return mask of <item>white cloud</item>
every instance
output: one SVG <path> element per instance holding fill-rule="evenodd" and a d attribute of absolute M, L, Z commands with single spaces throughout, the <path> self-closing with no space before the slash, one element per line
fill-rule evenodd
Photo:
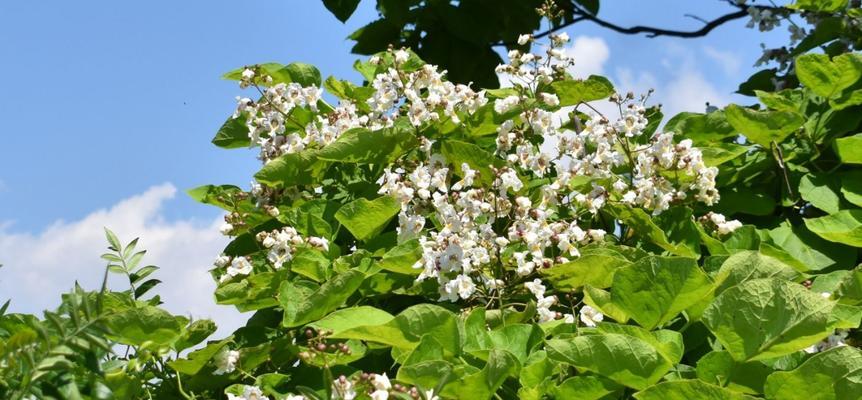
<path fill-rule="evenodd" d="M 575 38 L 570 47 L 564 49 L 565 53 L 573 58 L 575 63 L 568 71 L 576 78 L 585 78 L 591 75 L 603 73 L 605 64 L 609 58 L 610 54 L 610 50 L 605 40 L 599 37 L 583 36 L 579 36 Z"/>
<path fill-rule="evenodd" d="M 4 264 L 0 271 L 0 301 L 12 298 L 11 311 L 38 313 L 43 309 L 56 307 L 59 303 L 59 296 L 72 288 L 76 280 L 89 289 L 98 289 L 106 263 L 99 256 L 107 250 L 103 227 L 113 230 L 124 243 L 140 236 L 138 248 L 149 250 L 142 263 L 158 265 L 161 269 L 150 276 L 164 281 L 150 292 L 159 294 L 164 302 L 164 307 L 174 313 L 214 319 L 220 327 L 219 334 L 224 335 L 243 324 L 248 315 L 242 315 L 232 307 L 216 305 L 213 298 L 214 283 L 208 272 L 213 259 L 220 253 L 227 240 L 217 232 L 221 219 L 210 221 L 180 220 L 167 222 L 162 213 L 165 203 L 176 195 L 176 188 L 169 183 L 149 188 L 144 193 L 122 200 L 110 208 L 92 212 L 81 220 L 69 222 L 58 221 L 39 233 L 12 233 L 0 224 L 0 263 Z M 124 291 L 128 282 L 117 277 L 110 281 L 111 288 Z"/>
<path fill-rule="evenodd" d="M 706 56 L 719 64 L 727 76 L 734 77 L 739 73 L 741 65 L 741 61 L 738 55 L 730 51 L 725 51 L 719 50 L 710 46 L 705 46 L 703 51 Z"/>

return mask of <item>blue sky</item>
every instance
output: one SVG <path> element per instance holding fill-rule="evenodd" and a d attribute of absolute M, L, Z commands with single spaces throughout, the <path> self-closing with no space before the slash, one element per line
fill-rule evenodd
<path fill-rule="evenodd" d="M 142 244 L 150 247 L 153 259 L 165 268 L 165 282 L 194 269 L 188 279 L 208 279 L 204 272 L 225 241 L 212 232 L 219 211 L 192 202 L 181 191 L 205 183 L 230 183 L 246 186 L 259 165 L 252 150 L 220 150 L 208 142 L 234 107 L 234 97 L 242 92 L 231 82 L 219 79 L 222 73 L 248 63 L 302 61 L 317 65 L 324 74 L 357 80 L 351 66 L 355 59 L 346 36 L 376 15 L 373 0 L 364 0 L 348 24 L 341 24 L 316 0 L 220 1 L 0 1 L 0 71 L 0 114 L 4 118 L 0 130 L 0 259 L 0 302 L 10 295 L 17 300 L 17 309 L 31 311 L 54 303 L 59 291 L 71 286 L 71 277 L 90 282 L 100 269 L 101 225 L 109 225 L 126 237 L 143 236 Z M 744 27 L 744 19 L 721 27 L 704 39 L 649 38 L 616 34 L 584 22 L 569 28 L 579 73 L 605 73 L 623 91 L 657 88 L 656 99 L 673 111 L 703 111 L 703 102 L 749 101 L 732 95 L 737 85 L 754 71 L 751 66 L 760 54 L 760 41 L 774 42 L 786 37 L 784 27 L 766 37 Z M 600 16 L 621 25 L 651 25 L 696 30 L 701 22 L 682 16 L 688 12 L 708 19 L 730 11 L 720 0 L 604 0 Z M 225 309 L 208 308 L 212 282 L 200 282 L 197 292 L 188 292 L 188 282 L 166 283 L 165 296 L 175 310 L 206 314 L 220 313 Z"/>

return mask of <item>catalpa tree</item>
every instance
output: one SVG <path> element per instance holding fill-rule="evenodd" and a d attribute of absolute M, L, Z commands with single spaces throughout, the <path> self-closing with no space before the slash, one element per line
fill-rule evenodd
<path fill-rule="evenodd" d="M 505 62 L 494 66 L 492 74 L 506 76 L 510 86 L 492 89 L 449 81 L 446 68 L 426 62 L 409 47 L 392 46 L 354 64 L 361 80 L 322 79 L 319 69 L 304 63 L 247 65 L 225 75 L 242 89 L 236 108 L 212 141 L 223 149 L 256 147 L 262 166 L 249 187 L 211 184 L 188 191 L 197 201 L 222 208 L 226 215 L 222 232 L 233 240 L 214 261 L 215 301 L 251 314 L 247 324 L 226 338 L 206 341 L 216 328 L 209 320 L 190 321 L 160 309 L 158 297 L 145 297 L 159 282 L 151 277 L 156 267 L 139 267 L 143 254 L 109 234 L 108 272 L 125 274 L 131 287 L 124 291 L 76 289 L 43 318 L 18 314 L 0 315 L 0 394 L 12 398 L 445 399 L 857 399 L 862 393 L 862 352 L 858 349 L 862 299 L 862 174 L 857 166 L 862 163 L 862 55 L 855 52 L 862 9 L 838 0 L 764 7 L 735 2 L 763 31 L 791 22 L 794 44 L 766 52 L 763 61 L 775 65 L 742 84 L 739 92 L 757 97 L 758 104 L 680 114 L 666 120 L 648 95 L 620 94 L 605 77 L 571 77 L 566 33 L 518 34 Z M 550 2 L 539 9 L 539 17 L 555 21 L 567 13 Z"/>

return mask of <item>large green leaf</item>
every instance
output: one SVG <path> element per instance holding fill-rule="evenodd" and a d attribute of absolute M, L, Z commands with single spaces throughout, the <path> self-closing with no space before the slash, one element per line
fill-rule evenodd
<path fill-rule="evenodd" d="M 862 75 L 862 57 L 856 54 L 842 54 L 830 60 L 829 55 L 810 53 L 798 57 L 795 62 L 796 72 L 800 82 L 816 94 L 826 98 L 831 98 L 836 96 L 859 80 Z"/>
<path fill-rule="evenodd" d="M 396 199 L 390 196 L 382 196 L 373 200 L 369 200 L 362 198 L 356 200 L 341 207 L 335 214 L 335 218 L 359 240 L 367 241 L 377 235 L 400 210 L 400 205 Z"/>
<path fill-rule="evenodd" d="M 793 112 L 783 111 L 758 111 L 731 104 L 724 110 L 728 121 L 736 130 L 744 135 L 750 141 L 769 149 L 772 142 L 780 143 L 791 133 L 801 127 L 804 121 L 803 117 Z"/>
<path fill-rule="evenodd" d="M 841 192 L 849 202 L 857 206 L 862 207 L 862 171 L 854 170 L 841 175 Z M 861 141 L 859 145 L 862 145 Z"/>
<path fill-rule="evenodd" d="M 147 342 L 152 342 L 158 345 L 169 345 L 178 339 L 187 320 L 181 317 L 175 317 L 166 311 L 154 306 L 139 306 L 141 307 L 130 308 L 109 316 L 107 320 L 107 324 L 111 330 L 111 335 L 118 343 L 139 346 Z"/>
<path fill-rule="evenodd" d="M 785 372 L 781 371 L 771 374 L 767 379 L 765 387 L 765 394 L 768 399 L 844 400 L 857 400 L 862 392 L 862 351 L 849 346 L 841 346 L 815 355 L 794 370 Z"/>
<path fill-rule="evenodd" d="M 559 385 L 554 386 L 553 390 L 556 399 L 600 400 L 609 398 L 608 396 L 621 391 L 622 387 L 613 381 L 598 375 L 584 374 L 568 378 Z"/>
<path fill-rule="evenodd" d="M 650 387 L 633 395 L 636 400 L 689 400 L 693 399 L 704 400 L 753 400 L 758 398 L 704 382 L 699 380 L 673 380 L 675 381 L 664 382 Z"/>
<path fill-rule="evenodd" d="M 805 219 L 805 224 L 808 229 L 823 238 L 830 241 L 845 244 L 856 247 L 862 247 L 862 209 L 854 209 L 850 210 L 842 210 L 836 213 L 822 217 L 817 218 Z"/>
<path fill-rule="evenodd" d="M 683 137 L 691 139 L 697 144 L 709 148 L 712 146 L 722 146 L 727 145 L 719 140 L 735 136 L 736 132 L 732 126 L 728 123 L 724 111 L 717 111 L 705 114 L 688 112 L 683 112 L 676 115 L 667 122 L 664 131 L 677 133 Z"/>
<path fill-rule="evenodd" d="M 856 250 L 851 247 L 825 240 L 811 232 L 803 225 L 793 226 L 786 222 L 780 226 L 768 231 L 769 238 L 773 244 L 781 249 L 798 261 L 797 263 L 787 263 L 801 272 L 837 267 L 844 268 L 853 266 L 856 261 Z"/>
<path fill-rule="evenodd" d="M 589 285 L 596 288 L 606 288 L 611 286 L 614 272 L 620 268 L 632 265 L 629 261 L 621 257 L 605 254 L 583 254 L 583 255 L 567 263 L 556 265 L 550 268 L 540 270 L 541 274 L 558 289 L 578 289 L 585 285 Z"/>
<path fill-rule="evenodd" d="M 850 164 L 862 164 L 862 133 L 837 139 L 833 143 L 835 151 L 843 163 Z"/>
<path fill-rule="evenodd" d="M 857 305 L 862 304 L 862 264 L 848 273 L 841 281 L 837 288 L 835 295 L 839 298 L 839 302 L 846 304 Z"/>
<path fill-rule="evenodd" d="M 778 279 L 758 279 L 741 283 L 722 292 L 705 310 L 702 318 L 703 322 L 735 360 L 742 361 L 757 360 L 777 357 L 803 349 L 821 340 L 829 331 L 828 320 L 833 307 L 833 303 L 797 284 Z"/>
<path fill-rule="evenodd" d="M 696 371 L 698 379 L 744 393 L 755 394 L 762 393 L 764 384 L 768 375 L 774 371 L 766 365 L 758 361 L 744 362 L 737 362 L 727 351 L 713 351 L 698 359 Z"/>
<path fill-rule="evenodd" d="M 278 302 L 276 298 L 279 286 L 285 278 L 287 274 L 287 270 L 283 269 L 275 272 L 269 272 L 257 273 L 247 277 L 237 282 L 230 282 L 219 286 L 215 292 L 215 296 L 217 304 L 223 304 L 234 305 L 239 311 L 243 312 L 276 306 Z"/>
<path fill-rule="evenodd" d="M 694 257 L 698 255 L 695 250 L 689 247 L 684 243 L 677 244 L 670 241 L 665 233 L 643 209 L 630 207 L 620 204 L 609 204 L 604 208 L 609 211 L 617 218 L 634 230 L 635 233 L 673 254 L 686 257 Z"/>
<path fill-rule="evenodd" d="M 430 334 L 438 339 L 449 354 L 458 354 L 460 350 L 460 337 L 458 325 L 455 315 L 446 309 L 430 304 L 420 304 L 404 310 L 391 320 L 382 324 L 370 324 L 347 329 L 331 337 L 335 338 L 358 339 L 382 344 L 407 350 L 413 349 L 419 342 L 423 335 Z"/>
<path fill-rule="evenodd" d="M 800 194 L 803 199 L 809 202 L 814 206 L 828 213 L 834 213 L 839 211 L 841 203 L 841 198 L 838 193 L 840 189 L 838 180 L 834 176 L 830 176 L 823 174 L 812 175 L 808 174 L 801 178 L 798 189 Z"/>
<path fill-rule="evenodd" d="M 344 133 L 333 142 L 326 146 L 317 153 L 318 159 L 336 162 L 366 164 L 389 164 L 411 149 L 418 145 L 418 141 L 412 131 L 400 126 L 396 126 L 375 131 L 364 128 L 354 128 Z"/>
<path fill-rule="evenodd" d="M 732 287 L 744 282 L 757 279 L 770 278 L 779 278 L 785 280 L 792 280 L 798 277 L 799 273 L 789 266 L 772 257 L 763 254 L 757 251 L 746 250 L 735 253 L 725 260 L 715 277 L 716 287 L 715 293 L 717 295 Z"/>
<path fill-rule="evenodd" d="M 359 306 L 338 310 L 317 321 L 308 325 L 320 329 L 326 329 L 331 330 L 333 335 L 337 335 L 347 330 L 357 327 L 367 325 L 379 325 L 387 323 L 395 317 L 385 311 L 369 306 Z"/>
<path fill-rule="evenodd" d="M 190 353 L 183 359 L 179 359 L 168 362 L 169 366 L 178 372 L 188 375 L 195 375 L 214 357 L 230 342 L 226 340 L 221 341 L 210 344 L 203 348 Z"/>
<path fill-rule="evenodd" d="M 360 2 L 360 0 L 323 0 L 324 5 L 340 22 L 346 22 L 356 9 Z"/>
<path fill-rule="evenodd" d="M 223 124 L 212 140 L 212 143 L 219 147 L 228 149 L 248 147 L 251 143 L 249 136 L 248 137 L 249 131 L 246 125 L 246 116 L 240 116 L 236 118 L 231 117 Z"/>
<path fill-rule="evenodd" d="M 551 84 L 560 101 L 560 106 L 567 106 L 576 105 L 581 103 L 604 99 L 614 93 L 614 89 L 612 83 L 606 78 L 595 75 L 590 75 L 586 80 L 572 80 L 558 81 Z"/>
<path fill-rule="evenodd" d="M 262 169 L 255 174 L 255 179 L 259 182 L 274 187 L 289 187 L 317 182 L 325 170 L 327 163 L 317 158 L 317 150 L 306 150 L 298 153 L 292 153 L 286 154 L 268 162 Z"/>
<path fill-rule="evenodd" d="M 278 300 L 284 311 L 283 327 L 296 327 L 322 318 L 339 307 L 357 290 L 366 276 L 363 272 L 356 270 L 349 270 L 335 276 L 323 284 L 308 296 L 303 296 L 304 292 L 296 290 L 292 282 L 286 281 L 280 286 Z"/>
<path fill-rule="evenodd" d="M 490 352 L 487 363 L 483 369 L 479 371 L 468 375 L 464 374 L 454 381 L 446 385 L 441 394 L 449 398 L 478 399 L 490 399 L 505 381 L 510 377 L 517 377 L 520 368 L 520 364 L 515 356 L 504 350 L 495 349 Z"/>
<path fill-rule="evenodd" d="M 546 342 L 546 348 L 549 358 L 573 365 L 581 369 L 590 371 L 604 376 L 622 385 L 641 390 L 659 381 L 673 366 L 653 345 L 639 338 L 623 334 L 612 333 L 581 336 L 570 339 L 551 339 Z"/>
<path fill-rule="evenodd" d="M 625 310 L 628 315 L 644 328 L 652 329 L 671 320 L 679 313 L 697 302 L 712 291 L 712 283 L 709 278 L 698 266 L 695 260 L 689 258 L 652 256 L 640 260 L 634 264 L 617 270 L 614 276 L 611 291 L 612 302 Z"/>
<path fill-rule="evenodd" d="M 314 66 L 306 63 L 295 62 L 287 65 L 285 68 L 286 72 L 290 75 L 292 81 L 306 87 L 317 87 L 321 86 L 321 75 L 318 69 Z"/>
<path fill-rule="evenodd" d="M 421 259 L 423 252 L 418 240 L 414 239 L 398 245 L 386 252 L 376 265 L 382 269 L 402 274 L 411 275 L 418 275 L 422 270 L 414 268 L 414 264 Z"/>

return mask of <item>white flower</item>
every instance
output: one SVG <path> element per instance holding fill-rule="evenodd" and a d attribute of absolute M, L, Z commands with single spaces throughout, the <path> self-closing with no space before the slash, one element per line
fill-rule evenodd
<path fill-rule="evenodd" d="M 306 400 L 305 396 L 299 395 L 288 394 L 285 400 Z"/>
<path fill-rule="evenodd" d="M 222 268 L 226 266 L 230 263 L 232 257 L 222 254 L 214 261 L 214 266 L 219 267 L 217 268 Z"/>
<path fill-rule="evenodd" d="M 515 192 L 519 191 L 523 188 L 523 184 L 518 177 L 517 173 L 513 170 L 510 169 L 500 175 L 500 185 L 501 193 L 505 193 L 510 187 Z"/>
<path fill-rule="evenodd" d="M 398 64 L 402 64 L 408 60 L 410 55 L 408 51 L 402 50 L 398 50 L 394 52 L 394 54 L 395 62 Z"/>
<path fill-rule="evenodd" d="M 514 95 L 501 99 L 495 100 L 494 105 L 494 111 L 499 114 L 504 114 L 512 109 L 518 105 L 520 101 L 520 97 Z"/>
<path fill-rule="evenodd" d="M 222 225 L 221 225 L 219 229 L 220 233 L 226 236 L 230 234 L 233 230 L 234 228 L 232 224 L 226 223 Z"/>
<path fill-rule="evenodd" d="M 226 274 L 222 276 L 222 282 L 238 275 L 247 275 L 252 272 L 253 268 L 249 260 L 245 257 L 235 257 L 230 264 L 227 269 Z"/>
<path fill-rule="evenodd" d="M 389 392 L 385 390 L 376 390 L 370 394 L 370 398 L 373 400 L 387 400 L 389 397 Z"/>
<path fill-rule="evenodd" d="M 375 389 L 379 390 L 388 391 L 392 387 L 389 379 L 385 373 L 381 374 L 374 374 L 372 378 L 372 383 Z"/>
<path fill-rule="evenodd" d="M 542 283 L 541 279 L 536 278 L 531 282 L 527 282 L 523 285 L 536 297 L 539 298 L 543 297 L 545 292 L 546 288 Z"/>
<path fill-rule="evenodd" d="M 235 371 L 236 364 L 239 360 L 241 354 L 237 351 L 228 349 L 229 348 L 225 348 L 216 356 L 215 361 L 217 369 L 212 373 L 216 375 L 221 375 L 227 373 L 231 373 Z"/>
<path fill-rule="evenodd" d="M 541 93 L 540 95 L 542 102 L 552 107 L 556 107 L 560 104 L 559 99 L 556 94 L 546 93 Z"/>
<path fill-rule="evenodd" d="M 333 381 L 332 400 L 352 400 L 356 398 L 357 394 L 354 388 L 352 381 L 348 379 L 343 375 Z"/>
<path fill-rule="evenodd" d="M 424 400 L 439 400 L 439 397 L 435 395 L 433 389 L 429 390 L 427 390 L 424 394 Z"/>
<path fill-rule="evenodd" d="M 599 312 L 590 306 L 586 305 L 581 308 L 580 313 L 580 319 L 586 326 L 591 327 L 595 327 L 599 322 L 603 321 L 603 314 Z"/>
<path fill-rule="evenodd" d="M 528 43 L 532 38 L 532 35 L 528 34 L 522 34 L 518 36 L 517 43 L 520 45 L 524 45 Z"/>
<path fill-rule="evenodd" d="M 260 388 L 255 386 L 245 385 L 242 395 L 238 396 L 232 394 L 228 394 L 228 400 L 268 400 L 269 398 L 263 394 Z"/>

